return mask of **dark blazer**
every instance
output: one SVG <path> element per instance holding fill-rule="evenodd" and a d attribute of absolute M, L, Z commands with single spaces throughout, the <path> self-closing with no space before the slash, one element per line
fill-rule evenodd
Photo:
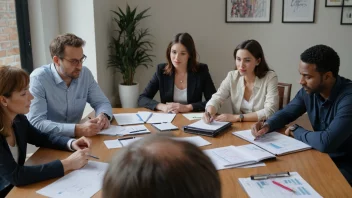
<path fill-rule="evenodd" d="M 49 179 L 62 176 L 64 175 L 64 171 L 63 166 L 60 160 L 56 160 L 45 164 L 29 166 L 24 166 L 26 155 L 27 143 L 35 145 L 39 147 L 43 147 L 64 150 L 68 150 L 67 143 L 70 139 L 69 137 L 58 136 L 40 132 L 39 130 L 32 126 L 24 115 L 17 115 L 14 120 L 13 127 L 16 138 L 16 144 L 18 148 L 18 163 L 16 163 L 12 155 L 5 137 L 0 134 L 0 194 L 4 193 L 5 190 L 17 186 L 25 185 Z"/>
<path fill-rule="evenodd" d="M 208 66 L 205 64 L 199 63 L 199 68 L 197 72 L 192 72 L 189 68 L 187 78 L 187 104 L 191 104 L 193 107 L 193 111 L 204 111 L 207 102 L 216 91 L 215 87 L 208 69 Z M 173 102 L 174 88 L 174 81 L 175 75 L 174 71 L 171 75 L 164 74 L 164 68 L 166 67 L 166 63 L 157 65 L 157 70 L 142 94 L 139 97 L 138 101 L 138 105 L 149 109 L 154 110 L 159 102 L 153 99 L 158 90 L 160 91 L 160 95 L 161 103 Z M 202 101 L 202 96 L 203 92 L 206 101 Z"/>

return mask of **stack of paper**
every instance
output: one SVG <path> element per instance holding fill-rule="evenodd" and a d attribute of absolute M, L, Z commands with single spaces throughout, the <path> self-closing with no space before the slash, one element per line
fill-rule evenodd
<path fill-rule="evenodd" d="M 108 163 L 97 162 L 93 161 L 89 161 L 87 165 L 82 168 L 78 170 L 73 171 L 51 184 L 37 191 L 37 193 L 48 197 L 64 198 L 85 197 L 91 197 L 102 188 L 102 183 L 104 175 L 108 167 Z"/>
<path fill-rule="evenodd" d="M 109 125 L 111 126 L 107 129 L 105 129 L 98 133 L 98 134 L 103 135 L 120 136 L 129 135 L 146 134 L 150 133 L 150 131 L 143 125 L 124 126 L 121 126 Z"/>
<path fill-rule="evenodd" d="M 176 130 L 179 128 L 177 127 L 171 123 L 162 123 L 158 124 L 150 124 L 158 130 L 161 131 L 167 131 Z"/>
<path fill-rule="evenodd" d="M 290 177 L 275 178 L 264 180 L 252 180 L 249 178 L 239 178 L 239 181 L 242 187 L 249 196 L 250 197 L 275 198 L 273 197 L 288 198 L 300 197 L 311 198 L 322 198 L 297 172 L 290 172 Z M 274 184 L 272 181 L 275 181 L 281 184 L 294 190 L 296 192 L 292 192 Z"/>
<path fill-rule="evenodd" d="M 203 120 L 199 120 L 199 121 L 183 127 L 184 131 L 188 133 L 192 133 L 201 135 L 210 136 L 214 137 L 227 128 L 231 126 L 232 123 L 228 122 L 226 122 L 214 121 L 209 124 L 205 123 Z"/>
<path fill-rule="evenodd" d="M 279 133 L 277 132 L 271 132 L 264 135 L 260 138 L 257 140 L 253 140 L 255 139 L 253 135 L 251 134 L 251 130 L 245 130 L 243 131 L 233 132 L 233 135 L 237 136 L 254 144 L 276 155 L 283 155 L 295 152 L 306 150 L 311 148 L 312 147 L 302 142 L 295 139 Z"/>
<path fill-rule="evenodd" d="M 247 144 L 249 145 L 237 146 L 238 147 L 232 146 L 223 147 L 212 149 L 204 150 L 205 154 L 209 156 L 215 166 L 217 170 L 242 166 L 257 163 L 261 161 L 266 159 L 275 158 L 275 156 L 268 152 L 252 144 Z"/>

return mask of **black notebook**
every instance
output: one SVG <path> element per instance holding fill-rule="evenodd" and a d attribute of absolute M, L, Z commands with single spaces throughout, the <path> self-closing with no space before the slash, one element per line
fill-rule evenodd
<path fill-rule="evenodd" d="M 204 123 L 203 120 L 200 120 L 194 123 L 183 127 L 183 130 L 188 133 L 198 134 L 201 135 L 214 137 L 224 131 L 232 125 L 232 123 L 230 122 L 224 122 L 214 121 L 209 124 Z"/>

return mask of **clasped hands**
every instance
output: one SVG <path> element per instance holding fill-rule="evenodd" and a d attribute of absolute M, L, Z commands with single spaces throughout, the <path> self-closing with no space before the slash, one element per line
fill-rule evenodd
<path fill-rule="evenodd" d="M 82 124 L 76 124 L 75 132 L 75 136 L 79 137 L 82 136 L 93 136 L 95 135 L 102 130 L 105 129 L 109 128 L 110 124 L 110 122 L 107 117 L 104 113 L 100 113 L 96 118 L 90 119 L 89 120 Z"/>
<path fill-rule="evenodd" d="M 177 114 L 178 113 L 182 113 L 189 112 L 193 110 L 193 108 L 191 104 L 185 105 L 184 105 L 180 103 L 172 102 L 170 103 L 162 104 L 162 106 L 160 110 L 162 110 L 164 112 L 169 113 L 173 113 Z"/>

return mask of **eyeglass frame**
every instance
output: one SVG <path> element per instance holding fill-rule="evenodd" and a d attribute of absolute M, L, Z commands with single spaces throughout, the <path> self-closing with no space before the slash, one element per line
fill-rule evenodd
<path fill-rule="evenodd" d="M 70 60 L 66 59 L 64 57 L 60 58 L 62 57 L 59 58 L 65 60 L 69 62 L 74 66 L 78 66 L 79 64 L 84 62 L 87 58 L 87 57 L 84 53 L 83 56 L 80 60 L 74 59 Z"/>

